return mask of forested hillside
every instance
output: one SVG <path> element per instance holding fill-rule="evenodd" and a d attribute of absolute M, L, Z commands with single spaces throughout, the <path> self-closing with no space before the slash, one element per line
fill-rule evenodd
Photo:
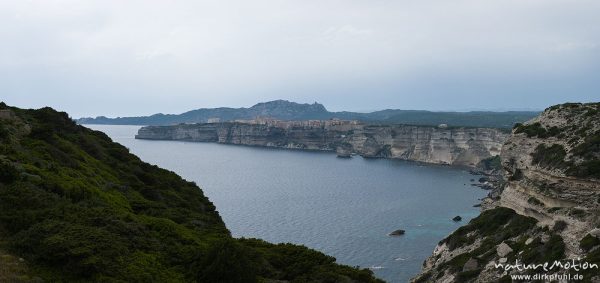
<path fill-rule="evenodd" d="M 334 258 L 304 247 L 288 244 L 275 245 L 256 239 L 234 239 L 230 235 L 214 206 L 204 195 L 195 183 L 184 180 L 174 173 L 144 162 L 128 152 L 127 148 L 113 142 L 104 134 L 76 124 L 63 112 L 57 112 L 52 109 L 26 110 L 10 107 L 0 103 L 0 251 L 8 253 L 3 259 L 22 263 L 17 268 L 1 270 L 0 279 L 26 281 L 167 282 L 260 282 L 268 279 L 298 282 L 377 282 L 371 272 L 336 264 Z"/>

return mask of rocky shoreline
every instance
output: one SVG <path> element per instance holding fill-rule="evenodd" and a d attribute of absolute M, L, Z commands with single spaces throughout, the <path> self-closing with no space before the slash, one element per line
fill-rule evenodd
<path fill-rule="evenodd" d="M 499 161 L 502 167 L 500 180 L 492 182 L 490 193 L 481 203 L 482 213 L 441 241 L 431 256 L 425 261 L 421 272 L 411 282 L 511 282 L 511 274 L 532 274 L 540 272 L 531 270 L 522 272 L 513 269 L 508 271 L 496 268 L 494 264 L 502 264 L 519 262 L 523 264 L 542 264 L 547 262 L 576 260 L 581 263 L 600 264 L 600 223 L 599 219 L 600 199 L 600 154 L 598 146 L 600 139 L 600 103 L 569 103 L 548 108 L 538 117 L 522 125 L 516 125 L 512 134 L 503 146 Z M 581 275 L 584 282 L 599 282 L 600 270 L 594 269 L 573 271 L 560 268 L 540 273 L 559 275 Z"/>

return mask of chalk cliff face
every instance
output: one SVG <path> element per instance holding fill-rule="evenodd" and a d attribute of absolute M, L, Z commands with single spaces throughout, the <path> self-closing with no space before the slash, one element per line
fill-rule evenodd
<path fill-rule="evenodd" d="M 214 142 L 230 144 L 286 148 L 300 149 L 333 151 L 340 142 L 345 131 L 340 131 L 333 129 L 327 129 L 323 127 L 295 126 L 285 128 L 281 127 L 260 124 L 232 123 L 228 122 L 224 123 L 199 124 L 187 125 L 165 126 L 150 126 L 141 128 L 136 136 L 137 139 L 175 140 L 201 142 Z"/>
<path fill-rule="evenodd" d="M 498 204 L 513 209 L 518 213 L 537 219 L 541 225 L 555 226 L 560 221 L 569 223 L 560 234 L 565 240 L 567 256 L 581 256 L 579 241 L 591 230 L 599 225 L 598 212 L 600 205 L 600 126 L 599 104 L 566 104 L 549 108 L 538 117 L 516 128 L 513 135 L 508 139 L 502 151 L 501 157 L 508 181 L 507 185 L 504 189 Z"/>
<path fill-rule="evenodd" d="M 501 145 L 509 135 L 497 129 L 481 128 L 453 128 L 449 129 L 432 127 L 399 125 L 390 125 L 382 126 L 344 123 L 344 122 L 333 123 L 328 121 L 311 121 L 309 122 L 278 122 L 262 124 L 236 123 L 220 123 L 167 126 L 150 126 L 141 128 L 135 138 L 146 139 L 177 140 L 234 144 L 312 150 L 336 151 L 339 156 L 349 156 L 353 154 L 375 158 L 393 158 L 439 164 L 474 166 L 486 158 L 500 154 Z"/>
<path fill-rule="evenodd" d="M 523 125 L 517 125 L 502 148 L 501 158 L 506 185 L 495 192 L 496 197 L 485 199 L 482 214 L 440 242 L 433 255 L 425 261 L 422 273 L 413 280 L 417 282 L 489 282 L 501 279 L 510 282 L 509 274 L 518 274 L 514 271 L 508 272 L 495 268 L 494 263 L 516 262 L 538 264 L 560 260 L 580 259 L 584 262 L 600 264 L 600 152 L 600 103 L 580 104 L 571 103 L 550 107 L 539 116 Z M 583 282 L 599 282 L 600 269 L 577 272 L 585 276 Z M 554 270 L 546 273 L 564 274 L 565 270 Z"/>
<path fill-rule="evenodd" d="M 502 144 L 508 135 L 496 129 L 480 128 L 463 128 L 443 129 L 431 127 L 426 127 L 397 125 L 398 126 L 366 126 L 347 137 L 344 141 L 349 143 L 356 152 L 365 157 L 381 157 L 411 160 L 429 163 L 442 164 L 475 166 L 481 160 L 499 154 Z"/>

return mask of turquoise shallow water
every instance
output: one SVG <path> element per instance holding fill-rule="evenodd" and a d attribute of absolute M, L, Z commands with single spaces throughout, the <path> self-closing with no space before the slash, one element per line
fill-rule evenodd
<path fill-rule="evenodd" d="M 113 140 L 124 145 L 145 161 L 172 170 L 187 179 L 196 182 L 216 206 L 227 226 L 235 237 L 256 237 L 272 242 L 288 242 L 305 245 L 336 257 L 340 263 L 373 269 L 377 276 L 389 282 L 406 282 L 419 271 L 422 263 L 431 253 L 440 240 L 479 213 L 478 209 L 472 207 L 487 193 L 470 185 L 472 177 L 466 170 L 441 166 L 426 166 L 412 162 L 355 157 L 350 159 L 338 158 L 332 153 L 296 151 L 205 143 L 135 140 L 134 136 L 140 126 L 88 125 L 88 127 L 106 132 Z M 386 234 L 397 229 L 407 230 L 405 236 L 391 237 Z M 463 217 L 463 222 L 455 223 L 450 219 L 458 214 Z"/>

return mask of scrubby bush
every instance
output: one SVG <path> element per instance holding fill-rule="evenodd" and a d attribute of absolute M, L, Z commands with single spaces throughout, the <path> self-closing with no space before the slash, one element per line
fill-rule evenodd
<path fill-rule="evenodd" d="M 547 212 L 552 213 L 553 213 L 560 210 L 562 208 L 560 207 L 552 207 L 548 209 Z"/>
<path fill-rule="evenodd" d="M 558 144 L 554 144 L 548 147 L 544 144 L 539 144 L 536 148 L 532 155 L 532 162 L 542 167 L 551 169 L 554 168 L 566 168 L 570 163 L 564 160 L 567 154 L 563 146 Z"/>
<path fill-rule="evenodd" d="M 425 273 L 420 275 L 418 278 L 415 278 L 414 283 L 423 283 L 430 282 L 432 274 L 429 270 L 428 272 Z"/>
<path fill-rule="evenodd" d="M 593 178 L 600 179 L 600 160 L 588 160 L 590 161 L 585 161 L 579 164 L 571 166 L 567 171 L 567 174 L 572 176 L 584 178 Z"/>
<path fill-rule="evenodd" d="M 571 152 L 574 155 L 579 156 L 583 158 L 588 159 L 598 158 L 600 155 L 600 133 L 596 133 L 586 137 L 583 143 L 574 148 Z"/>
<path fill-rule="evenodd" d="M 494 243 L 498 244 L 505 239 L 518 235 L 534 227 L 537 221 L 533 218 L 522 216 L 514 212 L 514 210 L 502 207 L 488 210 L 481 213 L 481 215 L 473 219 L 466 225 L 461 227 L 441 242 L 447 244 L 450 250 L 472 243 L 477 237 L 494 236 L 495 241 Z M 475 230 L 476 235 L 469 237 L 466 235 Z"/>
<path fill-rule="evenodd" d="M 600 179 L 600 133 L 596 133 L 585 138 L 584 142 L 575 147 L 571 152 L 574 156 L 584 159 L 580 163 L 574 164 L 567 169 L 566 174 L 577 177 L 586 178 L 596 178 Z"/>
<path fill-rule="evenodd" d="M 568 225 L 565 221 L 559 220 L 555 222 L 553 227 L 552 230 L 552 231 L 557 232 L 563 231 Z"/>
<path fill-rule="evenodd" d="M 513 126 L 513 130 L 517 129 L 523 126 L 523 123 L 515 123 Z"/>
<path fill-rule="evenodd" d="M 595 116 L 599 114 L 600 112 L 598 109 L 593 109 L 591 108 L 587 110 L 585 116 Z"/>
<path fill-rule="evenodd" d="M 589 234 L 587 234 L 580 242 L 580 248 L 587 252 L 588 251 L 592 249 L 594 247 L 600 245 L 600 239 L 597 238 Z"/>
<path fill-rule="evenodd" d="M 17 180 L 19 176 L 19 172 L 18 171 L 14 166 L 13 164 L 6 160 L 0 160 L 0 182 L 6 184 L 11 183 L 16 180 Z"/>
<path fill-rule="evenodd" d="M 549 136 L 550 136 L 547 130 L 538 122 L 528 125 L 519 124 L 521 125 L 516 125 L 515 134 L 524 133 L 530 138 L 533 137 L 545 138 Z"/>
<path fill-rule="evenodd" d="M 232 282 L 247 283 L 257 282 L 257 276 L 256 272 L 257 268 L 253 265 L 259 264 L 253 262 L 249 255 L 252 254 L 252 250 L 238 243 L 231 239 L 224 238 L 215 242 L 206 254 L 202 253 L 197 256 L 195 270 L 197 270 L 196 277 L 198 282 Z"/>
<path fill-rule="evenodd" d="M 530 197 L 527 202 L 530 204 L 540 206 L 544 206 L 543 202 L 542 202 L 536 198 L 534 197 Z"/>
<path fill-rule="evenodd" d="M 9 136 L 10 132 L 6 127 L 6 126 L 0 124 L 0 141 L 6 140 Z"/>
<path fill-rule="evenodd" d="M 526 246 L 521 255 L 521 258 L 524 264 L 551 262 L 563 259 L 565 254 L 565 245 L 563 239 L 559 235 L 553 234 L 546 243 L 542 243 L 542 242 L 539 238 L 533 239 L 535 241 Z"/>
<path fill-rule="evenodd" d="M 513 129 L 515 130 L 515 134 L 524 133 L 530 138 L 535 137 L 541 138 L 545 138 L 559 136 L 562 131 L 559 127 L 553 126 L 547 129 L 538 122 L 532 124 L 526 125 L 518 123 L 514 125 Z"/>
<path fill-rule="evenodd" d="M 508 180 L 511 181 L 517 181 L 522 179 L 524 175 L 521 169 L 517 168 L 513 174 L 509 176 Z"/>
<path fill-rule="evenodd" d="M 478 276 L 481 272 L 481 270 L 479 269 L 474 269 L 476 270 L 465 271 L 459 272 L 456 276 L 455 280 L 457 280 L 457 282 L 467 282 L 472 279 Z"/>
<path fill-rule="evenodd" d="M 501 160 L 500 156 L 498 155 L 497 155 L 481 160 L 481 161 L 479 166 L 484 170 L 498 170 L 502 169 Z"/>

